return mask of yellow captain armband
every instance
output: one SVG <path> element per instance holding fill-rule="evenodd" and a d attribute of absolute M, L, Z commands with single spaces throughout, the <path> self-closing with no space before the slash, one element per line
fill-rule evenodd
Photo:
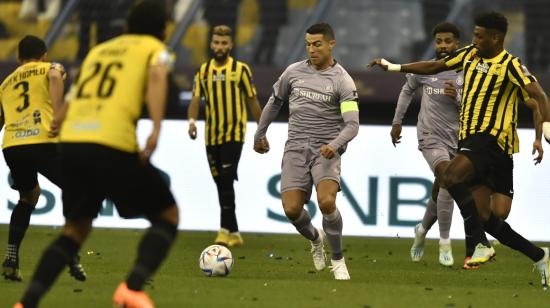
<path fill-rule="evenodd" d="M 171 52 L 170 51 L 165 49 L 157 53 L 152 60 L 152 64 L 159 64 L 164 66 L 170 71 L 172 70 L 175 64 L 175 55 Z"/>
<path fill-rule="evenodd" d="M 359 111 L 357 102 L 355 101 L 345 101 L 340 104 L 341 114 L 342 112 L 342 114 L 346 112 L 353 111 Z"/>

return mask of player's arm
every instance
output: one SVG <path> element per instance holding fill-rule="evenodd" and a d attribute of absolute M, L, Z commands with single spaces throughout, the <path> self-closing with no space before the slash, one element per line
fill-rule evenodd
<path fill-rule="evenodd" d="M 473 45 L 469 45 L 455 51 L 443 59 L 428 61 L 423 61 L 405 64 L 394 64 L 382 58 L 375 59 L 369 63 L 368 67 L 379 66 L 387 71 L 396 72 L 415 73 L 413 74 L 428 75 L 434 74 L 448 70 L 461 70 L 463 62 L 469 57 L 475 55 L 476 51 L 475 47 Z"/>
<path fill-rule="evenodd" d="M 417 80 L 416 76 L 411 74 L 407 74 L 407 79 L 400 92 L 393 118 L 392 123 L 392 128 L 390 134 L 394 147 L 399 143 L 400 143 L 402 127 L 402 121 L 408 109 L 413 98 L 415 92 L 421 84 Z"/>
<path fill-rule="evenodd" d="M 380 66 L 384 70 L 392 72 L 401 72 L 418 74 L 423 75 L 428 75 L 435 74 L 440 72 L 445 71 L 450 69 L 445 63 L 444 59 L 430 61 L 423 61 L 405 64 L 394 64 L 382 58 L 377 58 L 379 59 L 375 59 L 369 63 L 368 67 Z"/>
<path fill-rule="evenodd" d="M 140 155 L 144 160 L 148 160 L 156 148 L 161 129 L 161 123 L 164 116 L 168 85 L 168 67 L 161 63 L 150 65 L 148 73 L 147 81 L 146 102 L 148 111 L 153 124 L 152 130 L 146 142 L 145 148 L 141 151 Z"/>
<path fill-rule="evenodd" d="M 252 73 L 250 69 L 247 65 L 243 65 L 242 85 L 247 97 L 246 100 L 247 104 L 249 107 L 253 117 L 256 122 L 259 123 L 262 111 L 257 97 L 257 92 L 254 84 L 252 80 Z"/>
<path fill-rule="evenodd" d="M 550 143 L 550 102 L 545 92 L 537 81 L 529 83 L 525 86 L 525 90 L 530 98 L 529 100 L 535 101 L 530 104 L 536 105 L 540 118 L 540 132 L 537 133 L 537 139 L 541 141 L 541 134 L 544 134 L 546 141 Z M 536 131 L 538 126 L 535 126 Z M 538 121 L 534 123 L 537 125 Z M 534 109 L 530 107 L 534 111 L 535 113 Z M 534 113 L 534 117 L 536 116 Z"/>
<path fill-rule="evenodd" d="M 65 112 L 66 110 L 64 100 L 64 72 L 62 68 L 61 69 L 52 68 L 56 64 L 52 64 L 52 67 L 48 72 L 49 90 L 50 98 L 52 103 L 53 113 L 53 117 L 52 121 L 50 125 L 49 137 L 56 137 L 59 133 L 60 128 L 65 116 Z"/>
<path fill-rule="evenodd" d="M 201 100 L 202 94 L 200 83 L 200 70 L 196 74 L 193 87 L 191 100 L 187 110 L 187 115 L 189 124 L 188 133 L 190 138 L 194 140 L 197 136 L 197 130 L 195 122 L 198 117 L 199 113 L 199 108 Z"/>
<path fill-rule="evenodd" d="M 286 69 L 273 86 L 273 91 L 267 103 L 262 110 L 257 129 L 254 136 L 254 150 L 261 154 L 265 153 L 269 151 L 269 143 L 266 136 L 267 130 L 269 126 L 276 118 L 279 113 L 282 106 L 289 99 L 290 87 L 288 79 L 288 74 L 289 68 Z"/>
<path fill-rule="evenodd" d="M 321 146 L 320 153 L 325 158 L 329 159 L 333 158 L 336 152 L 343 153 L 348 142 L 352 140 L 358 133 L 359 129 L 359 118 L 358 97 L 354 81 L 348 74 L 341 81 L 338 88 L 340 96 L 340 110 L 344 124 L 344 126 L 337 137 L 331 141 L 326 145 Z"/>

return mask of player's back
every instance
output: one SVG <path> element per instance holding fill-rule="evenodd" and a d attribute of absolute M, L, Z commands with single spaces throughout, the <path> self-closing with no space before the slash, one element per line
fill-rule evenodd
<path fill-rule="evenodd" d="M 97 46 L 92 49 L 82 64 L 79 78 L 71 90 L 69 109 L 61 133 L 61 142 L 95 143 L 104 145 L 127 152 L 137 152 L 138 148 L 136 140 L 136 123 L 140 116 L 145 98 L 145 93 L 149 66 L 169 56 L 165 46 L 162 42 L 152 36 L 146 35 L 122 35 Z"/>
<path fill-rule="evenodd" d="M 42 143 L 48 143 L 57 141 L 57 138 L 49 138 L 48 135 L 50 124 L 53 118 L 53 109 L 49 91 L 49 85 L 48 74 L 51 69 L 59 69 L 64 77 L 64 72 L 63 68 L 60 64 L 48 62 L 33 62 L 24 63 L 20 66 L 4 80 L 0 87 L 0 99 L 5 125 L 5 130 L 2 147 L 5 148 L 13 146 Z"/>

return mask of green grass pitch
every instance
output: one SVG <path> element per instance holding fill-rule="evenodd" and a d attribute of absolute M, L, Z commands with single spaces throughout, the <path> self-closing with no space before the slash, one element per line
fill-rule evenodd
<path fill-rule="evenodd" d="M 158 307 L 361 307 L 550 307 L 550 291 L 542 291 L 539 274 L 532 271 L 532 263 L 525 257 L 501 245 L 496 247 L 497 260 L 474 271 L 462 270 L 463 241 L 453 241 L 455 264 L 454 268 L 444 268 L 437 263 L 438 249 L 437 241 L 428 240 L 423 262 L 411 263 L 409 257 L 411 239 L 354 237 L 344 237 L 345 254 L 352 281 L 335 281 L 328 269 L 319 273 L 314 271 L 308 243 L 298 235 L 258 234 L 244 234 L 245 247 L 231 249 L 235 260 L 231 274 L 224 278 L 209 278 L 204 276 L 198 266 L 198 257 L 203 248 L 209 245 L 215 236 L 214 232 L 181 232 L 168 259 L 146 288 Z M 41 303 L 41 307 L 111 307 L 111 296 L 118 283 L 124 279 L 134 260 L 136 248 L 143 230 L 95 229 L 81 252 L 82 262 L 88 274 L 88 280 L 83 283 L 75 281 L 65 271 Z M 21 267 L 24 278 L 23 284 L 0 280 L 0 307 L 11 307 L 21 295 L 29 280 L 35 265 L 44 248 L 59 233 L 59 228 L 31 226 L 23 243 L 21 254 Z M 3 256 L 7 237 L 7 225 L 0 225 L 0 252 Z"/>

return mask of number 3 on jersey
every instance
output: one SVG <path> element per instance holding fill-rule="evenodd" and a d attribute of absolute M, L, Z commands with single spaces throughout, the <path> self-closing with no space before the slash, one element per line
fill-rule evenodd
<path fill-rule="evenodd" d="M 91 97 L 91 90 L 87 89 L 86 85 L 98 76 L 101 75 L 101 79 L 99 82 L 96 92 L 96 96 L 103 99 L 107 98 L 111 96 L 116 84 L 116 80 L 111 74 L 112 69 L 121 70 L 123 66 L 121 62 L 113 62 L 106 64 L 96 62 L 91 65 L 93 65 L 93 69 L 90 75 L 82 78 L 84 78 L 78 87 L 77 98 L 82 99 L 86 99 Z"/>
<path fill-rule="evenodd" d="M 16 84 L 15 84 L 13 89 L 17 90 L 18 88 L 22 88 L 22 92 L 19 97 L 23 98 L 23 105 L 18 106 L 16 109 L 18 112 L 22 112 L 30 106 L 30 101 L 28 93 L 29 91 L 29 84 L 27 81 L 23 81 Z"/>

